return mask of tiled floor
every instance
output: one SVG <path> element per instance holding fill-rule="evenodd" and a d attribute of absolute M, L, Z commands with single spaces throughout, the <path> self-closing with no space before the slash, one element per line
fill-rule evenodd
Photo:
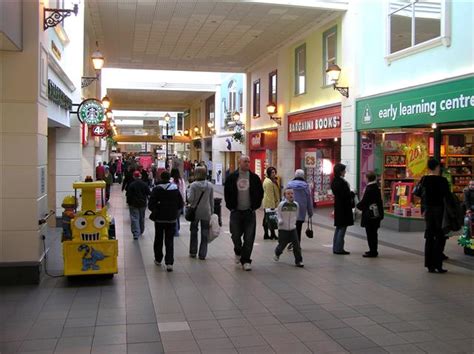
<path fill-rule="evenodd" d="M 111 280 L 89 278 L 71 282 L 64 278 L 45 278 L 41 285 L 0 288 L 0 353 L 91 353 L 95 354 L 146 353 L 365 353 L 472 353 L 474 349 L 473 272 L 469 267 L 448 264 L 449 273 L 441 275 L 426 273 L 420 252 L 408 252 L 396 247 L 380 246 L 380 259 L 365 259 L 360 256 L 367 249 L 365 240 L 350 235 L 346 237 L 347 248 L 353 253 L 348 256 L 334 256 L 331 251 L 332 231 L 326 227 L 315 227 L 315 239 L 304 239 L 302 244 L 305 269 L 294 268 L 292 254 L 283 254 L 278 264 L 272 261 L 274 241 L 263 241 L 260 225 L 254 249 L 253 272 L 245 272 L 233 263 L 232 247 L 227 223 L 229 214 L 224 210 L 223 234 L 209 246 L 208 258 L 204 261 L 188 258 L 189 234 L 188 225 L 183 221 L 181 236 L 175 239 L 175 270 L 171 274 L 153 264 L 152 248 L 154 232 L 152 222 L 148 221 L 143 239 L 133 241 L 130 233 L 128 212 L 118 186 L 114 186 L 111 212 L 116 220 L 120 251 L 119 274 Z M 60 249 L 55 235 L 52 240 L 49 264 L 49 273 L 60 274 Z M 468 258 L 466 264 L 474 264 Z"/>

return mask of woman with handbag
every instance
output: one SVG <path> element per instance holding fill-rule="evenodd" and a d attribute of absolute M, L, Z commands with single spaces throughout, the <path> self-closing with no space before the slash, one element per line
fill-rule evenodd
<path fill-rule="evenodd" d="M 368 183 L 365 189 L 363 197 L 357 205 L 357 209 L 362 210 L 361 226 L 365 228 L 366 232 L 369 249 L 370 250 L 362 256 L 368 258 L 373 258 L 378 256 L 378 235 L 377 233 L 380 226 L 380 223 L 384 216 L 383 204 L 380 190 L 378 186 L 375 173 L 371 171 L 366 173 L 367 182 Z"/>
<path fill-rule="evenodd" d="M 334 196 L 334 226 L 336 227 L 333 240 L 333 253 L 339 255 L 346 255 L 351 254 L 344 249 L 344 239 L 346 230 L 348 226 L 352 226 L 354 223 L 353 214 L 354 194 L 350 189 L 349 183 L 344 178 L 346 171 L 346 166 L 341 163 L 337 163 L 334 167 L 334 177 L 331 184 L 331 189 Z"/>
<path fill-rule="evenodd" d="M 206 167 L 201 166 L 197 166 L 194 171 L 194 182 L 189 186 L 187 199 L 189 206 L 194 209 L 194 219 L 190 225 L 190 250 L 189 248 L 190 257 L 195 258 L 197 254 L 202 261 L 206 258 L 211 215 L 214 209 L 213 185 L 206 181 L 207 173 Z M 199 222 L 201 227 L 201 239 L 198 252 L 198 240 Z"/>
<path fill-rule="evenodd" d="M 276 209 L 280 202 L 280 186 L 278 182 L 277 174 L 277 170 L 273 167 L 268 167 L 266 171 L 266 176 L 263 182 L 264 198 L 263 196 L 262 206 L 265 212 L 263 220 L 264 235 L 264 239 L 272 239 L 276 240 L 277 236 L 270 220 L 271 214 L 276 215 L 276 212 L 268 210 L 266 209 Z M 268 234 L 270 229 L 270 235 Z"/>
<path fill-rule="evenodd" d="M 312 194 L 309 187 L 308 183 L 304 180 L 304 171 L 301 169 L 297 169 L 295 172 L 295 178 L 287 184 L 287 188 L 294 190 L 294 197 L 299 206 L 296 224 L 296 227 L 299 244 L 301 245 L 301 237 L 302 227 L 305 221 L 307 214 L 308 216 L 308 222 L 307 237 L 312 238 L 309 219 L 311 219 L 313 214 L 313 201 Z M 291 245 L 290 243 L 289 249 L 291 249 Z"/>

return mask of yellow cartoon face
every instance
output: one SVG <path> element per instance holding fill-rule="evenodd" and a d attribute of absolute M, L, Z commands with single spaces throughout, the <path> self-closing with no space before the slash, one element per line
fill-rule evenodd
<path fill-rule="evenodd" d="M 96 212 L 89 210 L 84 212 L 80 212 L 71 220 L 71 225 L 73 240 L 78 241 L 78 240 L 85 241 L 95 241 L 103 239 L 108 239 L 108 235 L 109 221 L 106 213 L 106 209 L 102 209 Z"/>

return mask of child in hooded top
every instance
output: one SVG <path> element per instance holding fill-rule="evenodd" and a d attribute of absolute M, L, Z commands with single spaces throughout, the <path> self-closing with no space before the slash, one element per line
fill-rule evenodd
<path fill-rule="evenodd" d="M 288 187 L 284 192 L 285 199 L 280 203 L 277 209 L 278 223 L 278 244 L 275 250 L 274 260 L 278 261 L 280 256 L 287 245 L 291 242 L 293 246 L 293 252 L 295 259 L 295 263 L 297 267 L 303 267 L 303 265 L 301 250 L 297 235 L 296 226 L 299 205 L 294 199 L 294 191 Z"/>

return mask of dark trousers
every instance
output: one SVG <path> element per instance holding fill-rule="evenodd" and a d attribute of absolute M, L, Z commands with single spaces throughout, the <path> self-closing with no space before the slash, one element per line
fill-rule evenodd
<path fill-rule="evenodd" d="M 165 244 L 165 265 L 173 265 L 174 261 L 174 243 L 175 223 L 165 223 L 155 222 L 155 230 L 154 249 L 155 261 L 161 262 L 163 258 L 163 239 Z"/>
<path fill-rule="evenodd" d="M 425 267 L 432 269 L 442 268 L 444 246 L 446 242 L 444 234 L 442 230 L 443 206 L 430 206 L 426 208 L 425 215 L 425 222 L 426 226 L 425 235 Z"/>
<path fill-rule="evenodd" d="M 293 252 L 295 259 L 295 264 L 302 262 L 302 257 L 301 250 L 297 235 L 297 229 L 291 230 L 278 230 L 278 244 L 275 250 L 275 255 L 280 256 L 287 245 L 291 242 L 293 246 Z"/>
<path fill-rule="evenodd" d="M 272 238 L 276 238 L 276 234 L 274 229 L 269 227 L 268 218 L 267 214 L 265 211 L 262 224 L 264 229 L 264 239 Z M 270 231 L 270 236 L 268 233 L 269 229 Z"/>
<path fill-rule="evenodd" d="M 230 216 L 230 230 L 234 247 L 234 254 L 241 257 L 241 264 L 251 263 L 251 255 L 255 238 L 256 230 L 256 215 L 254 210 L 247 210 L 243 211 L 239 210 L 232 210 Z M 243 244 L 242 241 L 242 235 L 243 237 Z"/>
<path fill-rule="evenodd" d="M 369 253 L 372 255 L 378 255 L 378 227 L 379 226 L 370 224 L 365 226 L 366 233 L 368 245 L 369 247 Z"/>
<path fill-rule="evenodd" d="M 296 228 L 297 236 L 299 244 L 301 244 L 301 239 L 302 227 L 304 223 L 304 220 L 297 220 L 296 223 Z"/>

